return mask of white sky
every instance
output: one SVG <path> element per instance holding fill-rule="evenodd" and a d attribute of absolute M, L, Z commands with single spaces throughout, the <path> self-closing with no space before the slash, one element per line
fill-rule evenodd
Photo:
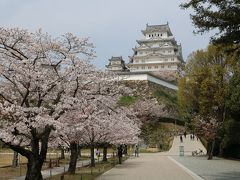
<path fill-rule="evenodd" d="M 0 26 L 9 27 L 20 27 L 35 31 L 40 28 L 55 36 L 68 32 L 72 32 L 78 36 L 89 36 L 96 47 L 97 57 L 94 62 L 99 68 L 103 68 L 108 63 L 108 59 L 112 56 L 122 56 L 128 63 L 128 56 L 133 54 L 132 48 L 136 46 L 136 40 L 142 38 L 141 30 L 145 29 L 146 24 L 164 24 L 169 22 L 172 32 L 178 43 L 182 44 L 184 58 L 186 59 L 191 52 L 202 48 L 206 48 L 209 42 L 209 38 L 210 34 L 198 35 L 193 34 L 194 27 L 190 21 L 189 11 L 179 9 L 179 5 L 183 0 L 0 0 Z"/>

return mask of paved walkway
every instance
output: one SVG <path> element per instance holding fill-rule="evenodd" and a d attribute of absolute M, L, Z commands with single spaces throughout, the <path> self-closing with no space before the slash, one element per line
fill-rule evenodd
<path fill-rule="evenodd" d="M 187 154 L 191 154 L 191 151 L 198 150 L 199 148 L 206 152 L 205 148 L 203 146 L 200 141 L 191 141 L 188 135 L 187 139 L 183 138 L 183 143 L 180 143 L 179 137 L 175 137 L 173 142 L 173 146 L 169 152 L 155 153 L 146 153 L 140 154 L 140 157 L 136 158 L 131 158 L 123 163 L 123 165 L 119 165 L 104 174 L 97 179 L 100 180 L 185 180 L 202 179 L 189 170 L 185 168 L 178 164 L 175 160 L 170 158 L 169 156 L 179 156 L 179 145 L 184 145 L 185 150 Z"/>

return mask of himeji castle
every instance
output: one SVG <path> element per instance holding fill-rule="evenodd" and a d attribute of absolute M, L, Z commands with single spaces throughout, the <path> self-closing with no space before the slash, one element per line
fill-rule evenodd
<path fill-rule="evenodd" d="M 144 38 L 140 40 L 137 40 L 138 45 L 133 49 L 135 55 L 131 56 L 128 65 L 127 65 L 131 72 L 149 72 L 168 71 L 177 72 L 179 65 L 183 62 L 181 45 L 177 43 L 170 29 L 168 24 L 160 25 L 150 25 L 146 24 L 146 29 L 142 31 Z"/>
<path fill-rule="evenodd" d="M 109 60 L 109 64 L 106 66 L 108 70 L 116 72 L 121 75 L 127 74 L 128 75 L 132 75 L 130 79 L 137 76 L 140 78 L 140 75 L 146 74 L 150 76 L 154 76 L 155 78 L 159 77 L 165 79 L 172 80 L 176 78 L 178 71 L 179 67 L 184 63 L 182 55 L 182 49 L 181 44 L 178 44 L 173 35 L 171 31 L 168 23 L 161 25 L 146 25 L 146 29 L 142 30 L 143 38 L 139 40 L 137 40 L 137 44 L 135 48 L 133 48 L 133 55 L 129 57 L 129 63 L 125 64 L 124 60 L 120 57 L 113 57 Z"/>

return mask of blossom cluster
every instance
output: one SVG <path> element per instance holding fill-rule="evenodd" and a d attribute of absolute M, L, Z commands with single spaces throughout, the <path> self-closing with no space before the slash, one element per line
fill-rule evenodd
<path fill-rule="evenodd" d="M 136 142 L 139 131 L 139 125 L 135 123 L 135 116 L 131 115 L 130 111 L 123 108 L 117 107 L 117 99 L 128 90 L 113 79 L 111 76 L 95 68 L 90 61 L 95 57 L 94 46 L 90 43 L 88 38 L 79 38 L 69 33 L 57 38 L 52 38 L 49 34 L 44 33 L 40 30 L 35 33 L 31 33 L 26 30 L 16 28 L 10 29 L 4 28 L 0 28 L 0 116 L 1 120 L 0 129 L 0 139 L 7 144 L 14 146 L 25 147 L 27 146 L 31 148 L 33 140 L 43 141 L 47 134 L 47 130 L 51 129 L 51 133 L 49 139 L 52 146 L 59 145 L 59 141 L 62 145 L 66 145 L 73 140 L 82 143 L 101 142 L 106 141 L 110 143 L 123 143 L 128 142 L 132 143 Z"/>

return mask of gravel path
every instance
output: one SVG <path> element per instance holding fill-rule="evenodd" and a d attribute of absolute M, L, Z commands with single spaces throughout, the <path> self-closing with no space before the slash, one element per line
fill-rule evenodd
<path fill-rule="evenodd" d="M 172 158 L 174 159 L 189 169 L 197 174 L 204 179 L 209 180 L 240 180 L 240 161 L 229 160 L 217 158 L 215 158 L 212 160 L 207 160 L 207 157 L 194 157 L 188 156 L 184 157 L 174 156 Z"/>
<path fill-rule="evenodd" d="M 183 138 L 183 143 L 180 143 L 180 138 L 175 136 L 172 147 L 169 152 L 155 153 L 149 153 L 141 154 L 141 156 L 137 158 L 132 158 L 124 162 L 124 164 L 118 166 L 105 173 L 97 179 L 99 180 L 186 180 L 201 179 L 191 171 L 187 169 L 182 167 L 177 163 L 170 159 L 169 156 L 179 156 L 179 145 L 184 146 L 185 151 L 185 155 L 191 154 L 191 152 L 200 148 L 205 152 L 206 151 L 200 141 L 190 141 L 189 135 L 187 138 Z"/>
<path fill-rule="evenodd" d="M 217 158 L 215 158 L 212 160 L 207 160 L 207 156 L 192 156 L 192 152 L 201 149 L 206 155 L 206 150 L 200 141 L 194 140 L 195 141 L 190 140 L 190 134 L 185 139 L 183 136 L 183 141 L 181 144 L 179 136 L 174 138 L 172 148 L 168 152 L 158 153 L 141 154 L 140 158 L 131 158 L 122 164 L 117 166 L 104 174 L 97 179 L 100 180 L 186 180 L 195 179 L 199 180 L 203 179 L 210 180 L 240 180 L 240 161 L 229 160 Z M 184 146 L 184 156 L 179 156 L 179 146 Z"/>
<path fill-rule="evenodd" d="M 187 135 L 186 138 L 183 136 L 183 140 L 182 144 L 180 141 L 180 137 L 179 136 L 175 137 L 171 148 L 168 153 L 170 155 L 179 155 L 179 146 L 184 146 L 184 155 L 187 156 L 185 155 L 190 155 L 190 156 L 192 155 L 192 151 L 196 151 L 197 149 L 198 153 L 200 148 L 202 150 L 204 154 L 206 154 L 206 150 L 205 148 L 200 141 L 195 138 L 195 139 L 193 142 L 190 138 L 190 135 Z"/>
<path fill-rule="evenodd" d="M 140 157 L 132 158 L 131 158 L 126 161 L 121 165 L 117 165 L 116 167 L 105 173 L 96 180 L 194 180 L 194 178 L 187 173 L 181 168 L 176 164 L 170 160 L 169 160 L 168 156 L 165 155 L 161 153 L 143 153 L 145 154 L 140 154 Z"/>
<path fill-rule="evenodd" d="M 183 143 L 180 143 L 180 138 L 179 140 L 177 136 L 174 140 L 173 145 L 170 151 L 169 150 L 169 155 L 171 155 L 171 159 L 172 158 L 178 162 L 186 168 L 195 173 L 203 179 L 210 180 L 240 180 L 240 161 L 228 160 L 219 158 L 215 158 L 212 160 L 207 160 L 206 156 L 193 156 L 192 157 L 191 152 L 200 149 L 198 148 L 202 149 L 205 154 L 206 154 L 206 150 L 200 142 L 195 139 L 195 141 L 191 141 L 188 134 L 187 139 L 183 138 Z M 180 145 L 184 145 L 185 151 L 186 149 L 185 156 L 183 157 L 179 157 L 177 151 L 177 147 Z"/>

